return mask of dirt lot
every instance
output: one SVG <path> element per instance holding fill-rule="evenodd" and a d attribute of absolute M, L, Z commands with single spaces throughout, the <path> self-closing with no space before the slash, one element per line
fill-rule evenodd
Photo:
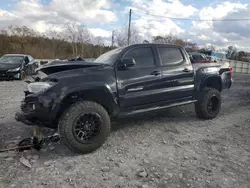
<path fill-rule="evenodd" d="M 188 187 L 227 188 L 244 188 L 250 187 L 250 112 L 249 107 L 250 103 L 250 75 L 243 75 L 235 74 L 233 88 L 223 91 L 223 103 L 221 112 L 216 119 L 205 121 L 196 118 L 192 105 L 175 108 L 156 113 L 150 113 L 113 122 L 113 130 L 108 140 L 100 149 L 93 153 L 85 155 L 76 155 L 59 143 L 52 143 L 47 145 L 39 152 L 33 150 L 21 153 L 11 152 L 6 154 L 0 153 L 0 187 L 39 188 L 43 187 L 58 188 L 76 187 L 87 188 L 112 187 L 116 188 L 133 187 L 151 188 L 155 187 L 166 188 Z M 23 90 L 26 84 L 18 81 L 0 82 L 0 143 L 2 144 L 21 139 L 32 135 L 32 128 L 16 122 L 14 118 L 14 113 L 18 108 L 23 95 Z M 25 166 L 19 161 L 22 156 L 31 163 L 31 169 Z M 47 135 L 49 130 L 43 130 Z"/>

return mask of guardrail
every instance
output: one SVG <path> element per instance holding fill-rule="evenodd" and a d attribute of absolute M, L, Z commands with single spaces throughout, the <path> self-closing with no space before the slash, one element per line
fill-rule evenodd
<path fill-rule="evenodd" d="M 250 74 L 250 62 L 246 62 L 231 60 L 220 60 L 222 61 L 218 61 L 218 63 L 229 63 L 229 65 L 233 68 L 233 72 L 239 73 Z"/>
<path fill-rule="evenodd" d="M 233 61 L 229 61 L 230 65 L 231 67 L 232 65 L 233 71 L 233 72 L 240 73 L 250 74 L 250 64 L 249 62 Z"/>

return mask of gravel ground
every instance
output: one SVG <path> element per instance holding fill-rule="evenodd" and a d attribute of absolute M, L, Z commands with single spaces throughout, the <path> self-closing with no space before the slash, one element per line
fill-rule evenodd
<path fill-rule="evenodd" d="M 33 150 L 19 153 L 15 152 L 0 153 L 0 187 L 40 188 L 44 187 L 55 188 L 79 187 L 86 188 L 112 187 L 117 188 L 129 187 L 154 188 L 201 187 L 212 188 L 250 188 L 250 117 L 249 113 L 250 91 L 249 75 L 235 74 L 232 88 L 223 92 L 223 103 L 221 111 L 217 118 L 205 121 L 197 118 L 192 105 L 181 107 L 173 108 L 157 113 L 149 113 L 138 116 L 121 119 L 113 123 L 113 130 L 105 145 L 91 154 L 77 155 L 71 152 L 60 143 L 48 143 L 40 152 Z M 0 82 L 0 144 L 8 144 L 32 135 L 32 128 L 16 122 L 14 118 L 14 112 L 19 109 L 20 102 L 23 96 L 23 90 L 27 84 L 17 81 Z M 43 129 L 44 134 L 48 134 L 49 130 Z"/>

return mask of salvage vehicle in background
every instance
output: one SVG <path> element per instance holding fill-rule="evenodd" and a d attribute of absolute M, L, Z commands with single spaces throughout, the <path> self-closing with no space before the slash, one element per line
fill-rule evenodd
<path fill-rule="evenodd" d="M 38 66 L 38 64 L 39 63 L 35 62 L 34 58 L 29 55 L 21 54 L 6 54 L 0 58 L 0 79 L 16 79 L 23 80 L 26 76 L 27 75 L 31 75 L 36 73 L 36 71 L 35 71 Z"/>
<path fill-rule="evenodd" d="M 44 66 L 39 69 L 48 76 L 29 84 L 21 105 L 21 112 L 17 112 L 15 116 L 16 120 L 31 125 L 45 126 L 51 128 L 58 129 L 62 141 L 67 147 L 73 151 L 81 153 L 88 153 L 98 148 L 104 143 L 110 132 L 111 128 L 111 123 L 110 119 L 145 112 L 164 109 L 166 108 L 194 103 L 196 113 L 198 117 L 205 119 L 214 119 L 218 114 L 221 107 L 221 91 L 231 87 L 232 81 L 232 73 L 229 68 L 221 69 L 219 63 L 213 63 L 191 64 L 188 54 L 182 47 L 174 45 L 162 44 L 138 44 L 115 49 L 102 55 L 93 62 L 71 63 L 67 62 L 53 65 Z"/>
<path fill-rule="evenodd" d="M 194 53 L 189 53 L 190 59 L 192 64 L 193 63 L 211 63 L 212 61 L 207 58 L 204 54 L 196 52 L 192 52 Z"/>
<path fill-rule="evenodd" d="M 207 56 L 207 58 L 211 61 L 217 62 L 218 61 L 224 61 L 222 60 L 226 61 L 227 60 L 226 53 L 222 51 L 205 50 L 204 50 L 199 50 L 199 53 L 201 53 Z"/>

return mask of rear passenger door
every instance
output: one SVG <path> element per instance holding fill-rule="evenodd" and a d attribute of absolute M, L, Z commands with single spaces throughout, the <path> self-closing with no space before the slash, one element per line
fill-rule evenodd
<path fill-rule="evenodd" d="M 116 75 L 117 73 L 117 83 L 119 96 L 120 108 L 127 108 L 139 106 L 148 104 L 156 102 L 159 98 L 157 97 L 155 92 L 157 88 L 157 84 L 161 77 L 160 67 L 156 67 L 156 61 L 155 59 L 156 53 L 151 46 L 142 46 L 138 47 L 127 50 L 121 59 L 129 59 L 133 58 L 137 64 L 124 70 L 117 70 Z"/>
<path fill-rule="evenodd" d="M 158 55 L 159 57 L 160 65 L 162 72 L 161 82 L 160 86 L 162 91 L 161 99 L 164 101 L 188 100 L 193 97 L 194 85 L 194 71 L 192 66 L 189 60 L 188 59 L 189 57 L 184 53 L 182 48 L 175 46 L 170 46 L 168 47 L 163 45 L 159 45 L 157 48 Z"/>

